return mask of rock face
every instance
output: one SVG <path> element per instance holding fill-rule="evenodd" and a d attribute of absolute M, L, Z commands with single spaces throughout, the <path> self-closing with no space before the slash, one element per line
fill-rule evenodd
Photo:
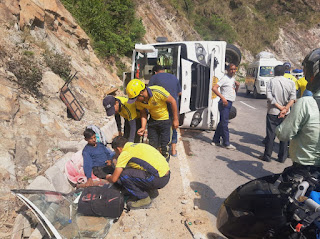
<path fill-rule="evenodd" d="M 137 15 L 141 18 L 143 23 L 146 27 L 146 33 L 144 37 L 145 42 L 150 43 L 155 43 L 157 37 L 162 36 L 167 37 L 169 41 L 192 41 L 201 40 L 201 36 L 196 32 L 192 28 L 186 19 L 182 16 L 177 14 L 177 10 L 170 6 L 166 6 L 159 1 L 154 0 L 148 1 L 143 0 L 138 2 Z M 283 26 L 280 30 L 279 38 L 273 43 L 272 47 L 263 50 L 271 52 L 275 55 L 277 59 L 284 61 L 290 61 L 294 67 L 301 68 L 301 63 L 305 55 L 313 49 L 319 47 L 320 47 L 319 36 L 320 38 L 320 22 L 315 28 L 308 30 L 297 30 L 297 24 L 294 22 L 290 22 Z M 243 56 L 242 63 L 251 63 L 255 56 L 245 49 L 243 49 L 235 43 L 235 44 L 241 51 Z M 320 8 L 320 2 L 316 0 L 304 0 L 302 4 L 310 6 L 316 13 Z M 240 68 L 242 75 L 245 75 L 245 70 Z M 233 1 L 234 3 L 241 4 L 241 1 Z M 216 4 L 220 4 L 218 0 Z"/>
<path fill-rule="evenodd" d="M 59 184 L 60 175 L 56 176 L 50 171 L 45 171 L 51 166 L 55 164 L 65 153 L 76 150 L 77 146 L 65 147 L 64 142 L 80 142 L 83 138 L 82 134 L 86 125 L 93 124 L 102 127 L 109 122 L 102 105 L 102 99 L 110 88 L 119 87 L 121 82 L 116 75 L 107 71 L 105 67 L 95 55 L 90 45 L 90 40 L 84 31 L 80 28 L 71 15 L 58 0 L 5 0 L 0 2 L 0 131 L 1 135 L 0 142 L 0 192 L 9 193 L 12 188 L 25 188 L 27 184 L 39 175 L 50 175 L 51 181 Z M 43 96 L 39 98 L 34 98 L 20 89 L 14 74 L 8 70 L 8 62 L 14 60 L 23 55 L 30 54 L 37 59 L 42 59 L 48 50 L 70 57 L 71 61 L 72 73 L 77 72 L 77 79 L 73 80 L 69 87 L 84 109 L 85 114 L 81 121 L 75 121 L 67 116 L 66 105 L 59 99 L 60 89 L 66 82 L 44 65 L 40 91 Z M 0 203 L 0 214 L 12 209 L 12 204 L 5 200 Z"/>

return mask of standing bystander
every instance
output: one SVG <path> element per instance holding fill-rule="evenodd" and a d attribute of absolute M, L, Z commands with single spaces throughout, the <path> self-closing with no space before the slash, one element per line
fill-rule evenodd
<path fill-rule="evenodd" d="M 313 97 L 303 97 L 298 100 L 293 107 L 291 112 L 281 125 L 277 127 L 276 131 L 277 137 L 281 140 L 286 141 L 290 140 L 290 154 L 293 164 L 291 167 L 286 168 L 284 172 L 290 174 L 298 173 L 304 175 L 309 172 L 311 173 L 320 171 L 320 91 L 320 47 L 310 52 L 305 58 L 303 62 L 305 77 L 308 82 L 307 86 L 307 90 L 309 90 L 313 93 Z"/>
<path fill-rule="evenodd" d="M 227 73 L 212 87 L 212 91 L 221 98 L 218 104 L 218 108 L 220 113 L 220 121 L 215 132 L 211 145 L 220 146 L 220 138 L 222 137 L 223 140 L 222 145 L 226 148 L 232 150 L 237 149 L 230 143 L 229 136 L 229 130 L 228 126 L 229 120 L 229 114 L 232 104 L 235 100 L 236 96 L 236 92 L 238 91 L 240 84 L 239 82 L 235 80 L 234 76 L 236 72 L 236 66 L 232 63 L 228 66 Z M 221 92 L 218 91 L 219 87 Z"/>
<path fill-rule="evenodd" d="M 284 65 L 279 65 L 275 67 L 275 77 L 270 80 L 267 86 L 268 112 L 267 110 L 266 122 L 267 134 L 266 138 L 264 155 L 258 157 L 260 159 L 267 162 L 271 162 L 271 154 L 272 154 L 275 136 L 275 131 L 276 127 L 280 125 L 288 113 L 296 98 L 295 85 L 293 81 L 288 79 L 283 76 L 285 71 Z M 282 163 L 286 160 L 288 153 L 288 141 L 280 141 L 280 145 L 278 155 L 278 161 Z"/>

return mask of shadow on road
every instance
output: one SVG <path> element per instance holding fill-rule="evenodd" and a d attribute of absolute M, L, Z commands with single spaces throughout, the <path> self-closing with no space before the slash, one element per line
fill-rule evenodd
<path fill-rule="evenodd" d="M 273 174 L 273 173 L 263 168 L 263 163 L 261 162 L 246 160 L 235 161 L 222 156 L 216 156 L 216 158 L 227 163 L 227 167 L 234 171 L 237 174 L 249 180 L 255 179 L 264 176 L 268 175 Z M 252 177 L 249 176 L 251 175 Z"/>
<path fill-rule="evenodd" d="M 192 182 L 191 181 L 190 186 L 192 190 L 199 193 L 200 198 L 195 198 L 194 201 L 194 205 L 199 207 L 199 209 L 205 210 L 214 215 L 217 216 L 218 211 L 221 205 L 225 199 L 223 198 L 218 197 L 214 191 L 207 185 L 200 182 Z"/>
<path fill-rule="evenodd" d="M 262 140 L 265 138 L 260 135 L 254 134 L 253 134 L 246 132 L 235 130 L 231 128 L 229 128 L 230 135 L 231 134 L 233 134 L 238 135 L 243 137 L 240 140 L 240 142 L 242 142 L 255 145 L 262 145 Z M 263 127 L 265 127 L 264 125 Z"/>
<path fill-rule="evenodd" d="M 233 129 L 229 129 L 230 133 L 233 134 L 238 135 L 244 137 L 239 140 L 242 143 L 250 144 L 254 145 L 258 145 L 262 146 L 262 150 L 260 151 L 257 150 L 250 147 L 246 146 L 242 144 L 235 143 L 231 143 L 237 148 L 237 151 L 239 151 L 255 158 L 260 155 L 263 155 L 265 146 L 262 143 L 263 137 L 259 135 L 253 134 L 246 132 L 241 131 L 237 131 Z M 279 142 L 276 142 L 277 139 L 276 138 L 274 144 L 273 148 L 273 152 L 279 153 Z"/>
<path fill-rule="evenodd" d="M 206 132 L 205 130 L 201 130 L 197 129 L 198 130 L 186 129 L 180 129 L 181 135 L 185 138 L 197 139 L 202 141 L 204 142 L 211 143 L 212 140 L 208 137 L 203 135 L 204 132 Z"/>

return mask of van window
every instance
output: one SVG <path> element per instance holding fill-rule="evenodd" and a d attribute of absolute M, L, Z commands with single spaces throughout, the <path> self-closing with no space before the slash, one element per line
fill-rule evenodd
<path fill-rule="evenodd" d="M 274 77 L 274 67 L 272 66 L 261 66 L 260 68 L 260 72 L 259 76 L 264 77 Z"/>

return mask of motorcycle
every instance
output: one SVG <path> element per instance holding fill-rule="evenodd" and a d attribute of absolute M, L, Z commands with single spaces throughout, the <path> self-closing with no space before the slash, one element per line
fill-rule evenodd
<path fill-rule="evenodd" d="M 290 173 L 284 171 L 282 174 L 276 174 L 256 179 L 238 187 L 227 198 L 221 206 L 217 218 L 217 228 L 223 235 L 230 239 L 314 239 L 320 239 L 320 172 L 306 173 Z"/>

